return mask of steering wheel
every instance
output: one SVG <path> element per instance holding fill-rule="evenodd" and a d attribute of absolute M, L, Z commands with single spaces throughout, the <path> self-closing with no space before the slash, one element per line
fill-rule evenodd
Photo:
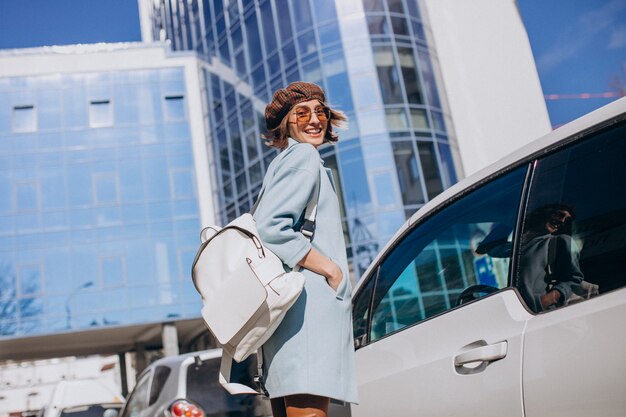
<path fill-rule="evenodd" d="M 457 299 L 455 305 L 456 306 L 475 300 L 484 296 L 498 291 L 499 288 L 487 285 L 477 284 L 469 287 L 462 291 L 462 292 Z"/>

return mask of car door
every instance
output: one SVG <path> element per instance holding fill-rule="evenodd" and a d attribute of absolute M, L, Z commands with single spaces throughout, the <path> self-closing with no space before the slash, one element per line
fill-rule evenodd
<path fill-rule="evenodd" d="M 540 234 L 540 227 L 550 227 L 551 233 L 547 238 L 561 243 L 561 261 L 553 265 L 561 285 L 575 289 L 579 278 L 598 287 L 598 294 L 587 292 L 591 297 L 568 298 L 553 305 L 535 308 L 535 315 L 528 323 L 524 344 L 523 379 L 524 400 L 527 417 L 624 416 L 626 408 L 626 334 L 623 330 L 626 315 L 626 122 L 622 121 L 592 134 L 573 145 L 568 146 L 538 160 L 531 184 L 521 241 L 532 241 L 525 237 Z M 525 251 L 520 251 L 520 267 L 517 282 L 521 289 L 532 274 L 533 262 L 525 262 Z M 533 299 L 528 299 L 529 310 L 533 309 Z"/>
<path fill-rule="evenodd" d="M 521 376 L 523 334 L 526 321 L 532 316 L 521 303 L 518 292 L 509 286 L 509 263 L 512 250 L 512 240 L 527 167 L 519 167 L 483 185 L 408 229 L 382 258 L 355 296 L 353 313 L 356 345 L 356 365 L 360 404 L 352 408 L 353 415 L 358 417 L 401 416 L 523 416 Z"/>

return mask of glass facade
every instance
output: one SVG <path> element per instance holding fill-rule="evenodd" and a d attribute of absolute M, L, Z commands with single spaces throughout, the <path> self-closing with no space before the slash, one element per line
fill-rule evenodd
<path fill-rule="evenodd" d="M 249 210 L 260 188 L 264 171 L 277 152 L 264 145 L 261 136 L 265 132 L 262 110 L 274 91 L 298 80 L 314 82 L 324 86 L 330 105 L 345 112 L 350 120 L 350 128 L 340 133 L 340 143 L 320 148 L 325 164 L 335 172 L 340 197 L 348 253 L 354 278 L 358 278 L 376 254 L 408 216 L 458 179 L 452 157 L 455 145 L 446 128 L 447 111 L 442 105 L 436 82 L 437 58 L 426 39 L 427 28 L 421 18 L 416 0 L 336 0 L 157 0 L 153 6 L 152 22 L 154 39 L 167 39 L 174 50 L 196 50 L 207 64 L 204 68 L 205 116 L 215 160 L 217 187 L 214 191 L 220 220 L 224 223 Z M 356 29 L 360 23 L 364 29 L 363 36 L 355 38 Z M 347 45 L 359 45 L 353 52 Z"/>
<path fill-rule="evenodd" d="M 161 321 L 176 317 L 197 317 L 200 303 L 190 278 L 190 267 L 197 248 L 197 235 L 200 225 L 192 146 L 185 100 L 185 83 L 183 67 L 11 78 L 0 78 L 0 336 L 20 336 L 106 326 Z"/>

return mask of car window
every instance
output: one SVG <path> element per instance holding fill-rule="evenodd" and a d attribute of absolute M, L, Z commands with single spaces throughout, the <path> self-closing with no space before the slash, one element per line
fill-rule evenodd
<path fill-rule="evenodd" d="M 465 196 L 413 228 L 388 254 L 380 266 L 373 295 L 370 334 L 371 341 L 467 302 L 507 286 L 509 265 L 512 249 L 512 237 L 527 168 L 521 167 L 490 182 Z"/>
<path fill-rule="evenodd" d="M 164 386 L 167 379 L 171 372 L 170 368 L 166 366 L 159 366 L 155 368 L 155 369 L 150 391 L 150 395 L 148 405 L 152 405 L 157 401 L 158 397 Z"/>
<path fill-rule="evenodd" d="M 565 148 L 537 161 L 523 224 L 516 282 L 528 307 L 535 312 L 546 312 L 596 296 L 625 286 L 626 232 L 626 123 L 622 122 L 594 135 L 584 141 Z"/>
<path fill-rule="evenodd" d="M 148 405 L 148 391 L 151 372 L 148 372 L 141 377 L 132 392 L 128 400 L 122 417 L 137 417 Z"/>
<path fill-rule="evenodd" d="M 186 386 L 187 398 L 201 406 L 208 416 L 232 415 L 259 416 L 270 415 L 269 404 L 258 396 L 248 395 L 230 395 L 220 384 L 218 379 L 221 357 L 202 361 L 200 365 L 192 362 L 187 369 Z M 231 371 L 231 382 L 239 383 L 253 387 L 256 386 L 253 380 L 257 367 L 256 356 L 254 355 L 239 363 L 234 362 Z"/>

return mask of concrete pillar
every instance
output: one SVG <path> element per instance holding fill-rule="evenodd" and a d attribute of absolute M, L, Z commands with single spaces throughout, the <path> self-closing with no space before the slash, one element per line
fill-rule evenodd
<path fill-rule="evenodd" d="M 118 353 L 118 357 L 120 369 L 121 383 L 121 387 L 122 395 L 127 398 L 128 392 L 127 369 L 126 364 L 126 354 L 124 353 Z"/>
<path fill-rule="evenodd" d="M 162 331 L 162 336 L 163 350 L 164 356 L 174 356 L 179 354 L 178 338 L 176 326 L 173 323 L 163 324 Z"/>

